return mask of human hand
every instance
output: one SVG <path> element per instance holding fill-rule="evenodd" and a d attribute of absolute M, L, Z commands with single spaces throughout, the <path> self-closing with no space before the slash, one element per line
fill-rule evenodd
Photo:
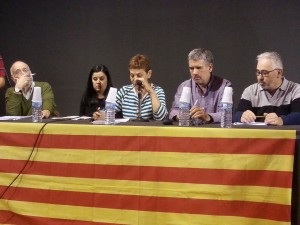
<path fill-rule="evenodd" d="M 283 121 L 281 117 L 280 117 L 275 113 L 266 113 L 264 114 L 265 116 L 265 121 L 263 121 L 267 124 L 280 126 L 283 125 Z"/>
<path fill-rule="evenodd" d="M 31 83 L 33 79 L 31 75 L 24 75 L 20 76 L 21 77 L 15 79 L 16 84 L 15 87 L 21 90 L 22 89 L 23 89 L 29 86 Z"/>
<path fill-rule="evenodd" d="M 50 112 L 49 110 L 42 110 L 42 118 L 49 118 L 51 113 Z"/>
<path fill-rule="evenodd" d="M 99 111 L 95 111 L 92 116 L 93 118 L 93 120 L 104 120 L 105 116 L 105 111 L 103 110 L 97 110 Z"/>
<path fill-rule="evenodd" d="M 145 90 L 145 91 L 149 93 L 153 92 L 153 90 L 150 83 L 149 83 L 147 79 L 141 78 L 137 78 L 135 81 L 135 85 L 137 81 L 137 80 L 141 81 L 142 85 L 141 83 L 141 88 Z M 138 87 L 138 85 L 135 86 Z"/>
<path fill-rule="evenodd" d="M 241 121 L 243 123 L 250 123 L 255 121 L 256 117 L 254 113 L 252 111 L 248 110 L 246 111 L 242 114 Z"/>
<path fill-rule="evenodd" d="M 192 119 L 194 119 L 198 118 L 206 122 L 210 122 L 211 121 L 211 117 L 207 114 L 203 108 L 197 106 L 193 106 L 190 110 L 190 114 Z"/>

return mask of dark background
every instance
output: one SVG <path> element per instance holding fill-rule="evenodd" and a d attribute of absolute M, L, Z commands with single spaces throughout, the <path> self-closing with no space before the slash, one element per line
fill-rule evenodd
<path fill-rule="evenodd" d="M 163 1 L 147 0 L 30 0 L 0 0 L 0 50 L 8 73 L 12 63 L 18 59 L 28 63 L 33 73 L 37 74 L 34 79 L 40 81 L 48 81 L 52 86 L 60 112 L 64 115 L 77 115 L 79 111 L 79 102 L 86 85 L 88 73 L 93 66 L 100 63 L 107 65 L 112 75 L 114 86 L 119 88 L 124 85 L 129 84 L 129 74 L 127 68 L 129 58 L 138 53 L 148 55 L 151 61 L 153 70 L 153 82 L 164 88 L 169 109 L 170 108 L 177 86 L 183 81 L 190 77 L 187 62 L 187 54 L 194 48 L 203 47 L 211 50 L 215 56 L 214 73 L 228 79 L 233 83 L 235 104 L 237 103 L 244 88 L 257 81 L 254 72 L 256 64 L 256 55 L 266 51 L 276 51 L 281 54 L 284 64 L 284 73 L 288 79 L 300 83 L 299 69 L 300 47 L 300 0 L 261 0 L 257 1 L 239 0 L 167 0 Z M 4 89 L 0 90 L 1 116 L 5 113 Z"/>

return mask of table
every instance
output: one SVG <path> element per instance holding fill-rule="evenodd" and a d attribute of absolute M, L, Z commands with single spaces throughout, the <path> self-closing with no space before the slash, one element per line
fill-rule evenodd
<path fill-rule="evenodd" d="M 298 203 L 294 202 L 298 197 L 297 191 L 293 191 L 293 217 L 291 220 L 291 202 L 292 192 L 293 168 L 294 155 L 296 146 L 296 131 L 279 129 L 226 129 L 213 127 L 193 128 L 186 128 L 174 126 L 147 126 L 143 125 L 129 126 L 123 125 L 113 126 L 82 124 L 49 123 L 42 128 L 43 124 L 21 123 L 1 123 L 0 130 L 0 193 L 6 191 L 0 202 L 0 224 L 7 224 L 124 224 L 145 225 L 178 224 L 182 225 L 201 224 L 276 225 L 297 224 L 298 216 L 294 213 L 299 210 Z M 10 182 L 17 177 L 16 181 L 6 190 Z"/>

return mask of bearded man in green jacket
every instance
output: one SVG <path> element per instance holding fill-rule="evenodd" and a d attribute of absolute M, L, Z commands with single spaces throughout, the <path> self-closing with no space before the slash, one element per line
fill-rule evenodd
<path fill-rule="evenodd" d="M 6 104 L 6 115 L 11 116 L 28 116 L 32 115 L 32 99 L 33 91 L 34 87 L 41 87 L 41 92 L 43 104 L 42 109 L 42 118 L 48 118 L 54 115 L 56 110 L 56 105 L 53 92 L 51 87 L 49 83 L 45 82 L 34 82 L 31 71 L 28 65 L 24 62 L 20 61 L 17 61 L 11 66 L 10 71 L 12 79 L 15 83 L 15 87 L 11 87 L 7 89 L 5 96 Z"/>

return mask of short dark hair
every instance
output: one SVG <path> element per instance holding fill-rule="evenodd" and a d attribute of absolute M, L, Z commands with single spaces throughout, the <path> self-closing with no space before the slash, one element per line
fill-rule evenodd
<path fill-rule="evenodd" d="M 146 71 L 147 73 L 150 69 L 151 70 L 150 62 L 149 58 L 145 55 L 138 54 L 134 56 L 130 59 L 128 67 L 130 69 L 128 70 L 133 69 L 142 69 Z"/>

